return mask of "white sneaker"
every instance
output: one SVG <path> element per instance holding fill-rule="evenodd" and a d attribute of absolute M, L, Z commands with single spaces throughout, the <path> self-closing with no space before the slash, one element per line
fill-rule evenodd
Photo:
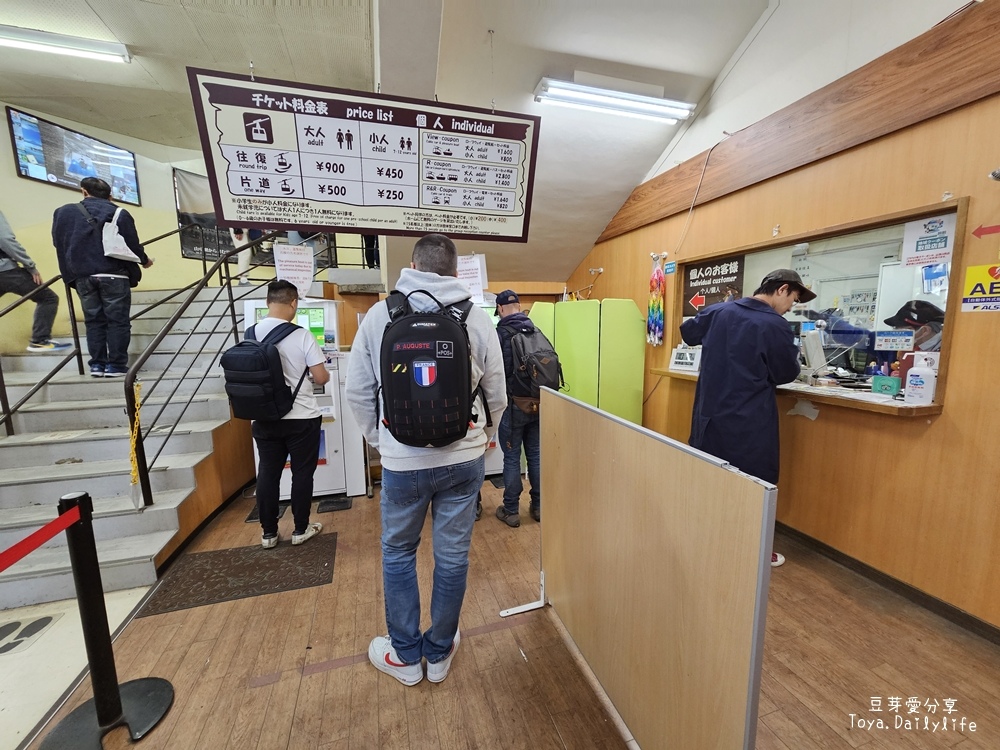
<path fill-rule="evenodd" d="M 785 557 L 781 554 L 776 552 L 772 552 L 771 563 L 771 567 L 775 568 L 783 565 L 785 561 Z"/>
<path fill-rule="evenodd" d="M 321 523 L 317 522 L 311 522 L 304 532 L 300 534 L 296 533 L 292 533 L 291 541 L 292 545 L 300 545 L 320 533 L 323 527 Z"/>
<path fill-rule="evenodd" d="M 420 662 L 408 665 L 402 663 L 391 643 L 390 636 L 377 636 L 371 641 L 368 652 L 368 656 L 371 663 L 375 668 L 393 677 L 406 686 L 412 686 L 418 684 L 423 678 L 423 670 Z"/>
<path fill-rule="evenodd" d="M 277 545 L 278 541 L 278 536 L 276 535 L 272 537 L 266 537 L 262 535 L 261 544 L 264 549 L 272 549 Z"/>
<path fill-rule="evenodd" d="M 427 664 L 427 678 L 430 682 L 439 683 L 443 681 L 448 675 L 452 661 L 460 642 L 460 632 L 456 631 L 453 644 L 446 658 L 439 662 Z"/>

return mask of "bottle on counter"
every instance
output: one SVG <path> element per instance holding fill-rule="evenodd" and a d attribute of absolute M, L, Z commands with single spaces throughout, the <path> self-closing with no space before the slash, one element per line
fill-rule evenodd
<path fill-rule="evenodd" d="M 934 400 L 936 385 L 936 374 L 931 366 L 932 362 L 925 358 L 921 358 L 914 366 L 909 369 L 906 376 L 904 402 L 908 404 L 919 405 L 931 404 Z"/>

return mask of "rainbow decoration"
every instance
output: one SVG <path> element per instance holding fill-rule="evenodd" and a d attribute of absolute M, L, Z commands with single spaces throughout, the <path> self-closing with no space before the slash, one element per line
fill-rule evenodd
<path fill-rule="evenodd" d="M 658 256 L 654 261 L 649 286 L 649 298 L 647 310 L 647 342 L 655 347 L 663 344 L 664 320 L 664 308 L 665 278 L 660 258 Z"/>

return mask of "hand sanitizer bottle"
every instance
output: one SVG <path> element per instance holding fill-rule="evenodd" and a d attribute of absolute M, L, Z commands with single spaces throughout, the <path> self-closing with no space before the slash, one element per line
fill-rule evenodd
<path fill-rule="evenodd" d="M 924 358 L 908 371 L 906 378 L 904 403 L 914 405 L 923 405 L 933 403 L 936 385 L 936 375 L 929 360 Z"/>

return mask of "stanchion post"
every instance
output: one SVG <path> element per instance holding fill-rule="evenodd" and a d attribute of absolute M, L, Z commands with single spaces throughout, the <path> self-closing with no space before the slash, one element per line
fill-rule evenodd
<path fill-rule="evenodd" d="M 58 507 L 60 515 L 79 505 L 81 520 L 66 529 L 68 548 L 75 585 L 87 656 L 90 668 L 98 725 L 106 731 L 123 723 L 123 714 L 98 557 L 92 523 L 93 503 L 89 494 L 84 491 L 65 495 L 59 500 Z"/>
<path fill-rule="evenodd" d="M 149 677 L 118 684 L 112 644 L 92 522 L 93 504 L 88 492 L 66 494 L 58 502 L 60 516 L 79 506 L 81 519 L 67 527 L 66 531 L 94 697 L 78 707 L 56 725 L 42 740 L 41 750 L 101 750 L 103 736 L 116 727 L 126 725 L 133 741 L 138 741 L 152 730 L 170 709 L 174 696 L 173 686 L 163 678 Z"/>

